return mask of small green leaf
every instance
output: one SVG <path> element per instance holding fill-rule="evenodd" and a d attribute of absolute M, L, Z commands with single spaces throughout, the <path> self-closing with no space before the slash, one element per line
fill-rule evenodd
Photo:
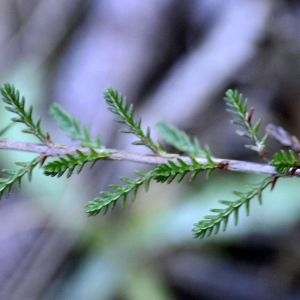
<path fill-rule="evenodd" d="M 139 140 L 137 141 L 135 141 L 130 144 L 134 145 L 145 145 L 144 142 L 145 141 Z"/>
<path fill-rule="evenodd" d="M 253 127 L 253 132 L 256 136 L 257 134 L 261 123 L 261 119 L 259 119 L 255 124 Z"/>

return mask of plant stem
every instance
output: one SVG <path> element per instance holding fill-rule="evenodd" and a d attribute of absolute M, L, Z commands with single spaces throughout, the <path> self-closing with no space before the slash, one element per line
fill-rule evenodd
<path fill-rule="evenodd" d="M 59 156 L 63 156 L 67 154 L 76 155 L 76 150 L 80 150 L 83 154 L 88 154 L 92 151 L 88 148 L 69 147 L 64 145 L 52 143 L 46 144 L 42 144 L 19 142 L 2 139 L 0 142 L 0 149 L 21 151 L 35 153 L 39 153 L 45 156 L 50 156 L 54 157 Z M 122 161 L 128 161 L 146 164 L 158 165 L 166 163 L 170 160 L 177 164 L 179 158 L 188 164 L 192 163 L 191 158 L 187 156 L 180 156 L 176 154 L 172 155 L 164 156 L 148 154 L 143 154 L 111 149 L 94 149 L 97 153 L 107 152 L 111 152 L 106 159 Z M 218 164 L 217 168 L 230 171 L 235 171 L 251 173 L 258 173 L 272 175 L 283 175 L 282 173 L 278 173 L 273 166 L 267 164 L 263 164 L 251 162 L 226 159 L 222 158 L 212 158 L 212 161 Z M 206 158 L 196 158 L 195 159 L 198 163 L 205 164 L 209 163 Z M 289 176 L 300 177 L 300 170 L 296 170 L 296 172 Z"/>

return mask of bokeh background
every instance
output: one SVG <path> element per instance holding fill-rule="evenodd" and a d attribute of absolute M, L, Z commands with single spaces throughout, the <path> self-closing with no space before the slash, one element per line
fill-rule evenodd
<path fill-rule="evenodd" d="M 72 144 L 58 129 L 48 114 L 49 104 L 56 102 L 91 128 L 93 134 L 101 134 L 102 141 L 107 147 L 134 151 L 148 151 L 140 147 L 130 145 L 132 137 L 118 133 L 120 126 L 112 122 L 113 116 L 107 109 L 103 96 L 104 90 L 110 86 L 125 94 L 142 117 L 144 126 L 153 126 L 160 121 L 166 121 L 199 138 L 202 145 L 208 144 L 215 157 L 260 161 L 260 158 L 244 147 L 245 140 L 235 134 L 235 127 L 228 122 L 232 116 L 225 112 L 224 93 L 229 88 L 236 88 L 248 98 L 251 106 L 255 107 L 254 119 L 262 118 L 262 135 L 267 124 L 271 122 L 283 127 L 296 136 L 300 136 L 300 2 L 291 0 L 149 0 L 145 1 L 123 0 L 1 0 L 0 5 L 0 82 L 14 84 L 34 107 L 34 116 L 42 116 L 42 128 L 50 133 L 54 142 Z M 207 182 L 202 174 L 192 183 L 164 185 L 152 183 L 149 193 L 140 190 L 136 202 L 105 216 L 88 217 L 84 211 L 84 204 L 95 197 L 111 183 L 120 183 L 119 176 L 135 176 L 133 170 L 147 170 L 146 166 L 129 163 L 104 162 L 69 179 L 45 178 L 40 169 L 33 174 L 33 182 L 29 185 L 24 178 L 21 195 L 14 190 L 10 199 L 3 198 L 0 204 L 0 299 L 117 300 L 246 299 L 300 299 L 300 201 L 298 180 L 279 180 L 273 192 L 264 191 L 262 207 L 254 199 L 251 203 L 251 213 L 248 218 L 241 207 L 238 227 L 230 219 L 227 231 L 203 240 L 194 239 L 191 230 L 193 224 L 209 213 L 209 209 L 220 206 L 217 201 L 221 199 L 234 200 L 233 190 L 245 191 L 244 184 L 259 182 L 263 177 L 259 175 L 228 174 L 223 171 L 215 172 Z M 32 155 L 21 153 L 1 151 L 0 168 L 12 168 L 14 162 L 31 160 Z M 20 132 L 23 126 L 16 125 L 5 136 L 15 140 L 36 141 Z M 1 103 L 0 120 L 1 128 L 8 124 L 10 116 Z M 280 147 L 271 141 L 266 145 L 269 156 Z M 160 137 L 152 130 L 155 139 Z"/>

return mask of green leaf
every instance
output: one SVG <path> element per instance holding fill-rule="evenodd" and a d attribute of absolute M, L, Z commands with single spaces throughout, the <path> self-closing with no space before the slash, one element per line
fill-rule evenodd
<path fill-rule="evenodd" d="M 0 137 L 4 135 L 4 133 L 5 133 L 16 123 L 12 122 L 6 126 L 2 129 L 0 131 Z"/>
<path fill-rule="evenodd" d="M 253 133 L 256 137 L 261 123 L 261 119 L 259 119 L 255 124 L 253 127 Z"/>
<path fill-rule="evenodd" d="M 101 139 L 99 135 L 94 140 L 91 136 L 89 127 L 87 126 L 82 127 L 79 120 L 75 118 L 66 112 L 59 104 L 53 103 L 50 107 L 49 112 L 50 114 L 58 125 L 60 129 L 68 133 L 68 135 L 72 140 L 76 140 L 80 141 L 80 145 L 83 147 L 100 148 L 104 148 L 101 142 Z"/>
<path fill-rule="evenodd" d="M 286 175 L 288 175 L 290 171 L 290 169 L 297 168 L 295 169 L 300 168 L 300 161 L 299 157 L 294 151 L 290 150 L 287 152 L 283 150 L 282 149 L 280 153 L 275 153 L 273 159 L 270 163 L 270 165 L 274 166 L 276 171 L 278 172 L 282 172 Z"/>
<path fill-rule="evenodd" d="M 164 122 L 160 122 L 156 124 L 156 129 L 157 129 L 159 133 L 166 142 L 174 147 L 178 150 L 180 151 L 196 157 L 206 157 L 206 155 L 204 151 L 200 149 L 198 138 L 194 137 L 192 143 L 188 135 L 174 126 L 166 123 Z"/>

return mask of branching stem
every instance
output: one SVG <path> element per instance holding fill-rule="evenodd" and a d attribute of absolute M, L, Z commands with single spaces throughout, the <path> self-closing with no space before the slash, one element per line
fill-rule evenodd
<path fill-rule="evenodd" d="M 31 143 L 11 141 L 3 139 L 0 142 L 0 149 L 22 151 L 42 154 L 46 156 L 63 156 L 67 154 L 75 155 L 77 150 L 78 150 L 85 154 L 90 154 L 90 148 L 66 147 L 68 146 L 57 144 L 51 144 L 51 145 Z M 166 163 L 170 160 L 177 164 L 179 158 L 190 165 L 191 161 L 191 158 L 187 156 L 180 156 L 176 154 L 172 157 L 169 153 L 167 157 L 156 155 L 144 154 L 119 150 L 99 149 L 93 149 L 100 153 L 110 151 L 111 153 L 106 159 L 122 161 L 128 161 L 146 164 L 158 165 Z M 275 167 L 265 164 L 220 158 L 212 158 L 212 161 L 218 164 L 218 168 L 223 170 L 265 174 L 274 175 L 284 175 L 281 173 L 276 172 Z M 208 160 L 205 158 L 194 158 L 198 163 L 207 164 Z M 288 176 L 300 177 L 300 170 L 296 170 L 296 173 Z"/>

